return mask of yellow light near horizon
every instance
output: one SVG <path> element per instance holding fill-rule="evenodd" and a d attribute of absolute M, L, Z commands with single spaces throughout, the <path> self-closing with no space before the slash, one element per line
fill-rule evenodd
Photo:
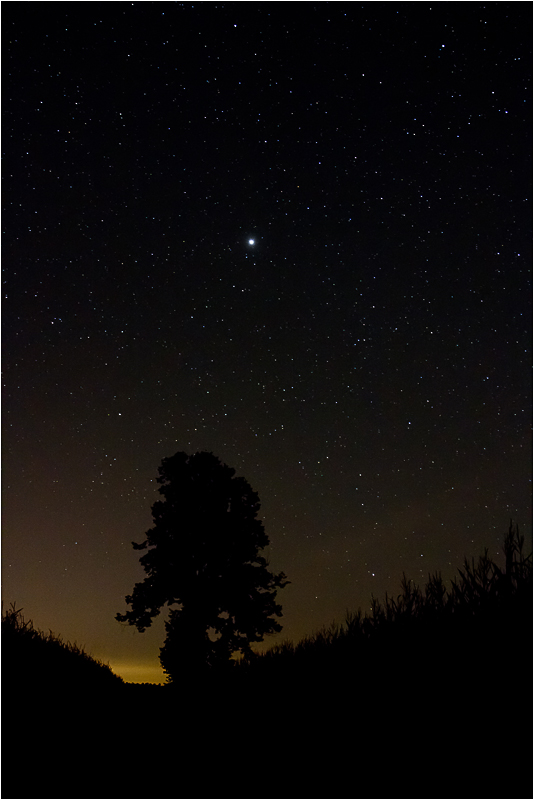
<path fill-rule="evenodd" d="M 113 672 L 121 677 L 125 682 L 132 683 L 147 683 L 164 684 L 166 680 L 166 676 L 161 666 L 150 664 L 143 664 L 112 662 L 110 660 L 110 666 Z"/>

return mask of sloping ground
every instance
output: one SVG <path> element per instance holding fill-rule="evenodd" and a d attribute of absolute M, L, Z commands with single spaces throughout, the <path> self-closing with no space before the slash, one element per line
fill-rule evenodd
<path fill-rule="evenodd" d="M 96 742 L 103 741 L 102 731 L 106 726 L 105 709 L 109 704 L 108 698 L 119 697 L 124 686 L 122 679 L 115 675 L 108 666 L 90 656 L 82 649 L 50 633 L 46 634 L 33 628 L 31 621 L 26 622 L 19 611 L 13 607 L 2 615 L 2 757 L 1 790 L 3 797 L 76 797 L 83 786 L 82 774 L 95 774 L 95 764 L 77 773 L 75 782 L 68 780 L 76 764 L 81 764 Z"/>
<path fill-rule="evenodd" d="M 405 600 L 368 624 L 348 636 L 322 637 L 273 657 L 255 659 L 249 666 L 209 680 L 186 681 L 163 687 L 125 685 L 101 667 L 84 666 L 83 678 L 71 659 L 69 670 L 39 670 L 36 661 L 19 659 L 20 673 L 9 660 L 3 674 L 3 751 L 2 796 L 10 798 L 356 798 L 532 798 L 532 572 L 530 560 L 510 560 L 505 573 L 494 569 L 487 560 L 459 586 L 458 602 L 429 609 L 420 601 L 417 613 L 410 611 L 415 591 L 406 584 Z"/>
<path fill-rule="evenodd" d="M 217 687 L 213 698 L 203 687 L 187 686 L 181 690 L 163 686 L 151 692 L 142 687 L 123 687 L 108 693 L 79 693 L 45 698 L 28 705 L 23 696 L 14 702 L 20 713 L 14 726 L 4 719 L 3 797 L 100 798 L 126 797 L 271 798 L 275 797 L 514 798 L 532 797 L 532 714 L 530 645 L 524 640 L 474 640 L 472 649 L 461 647 L 415 653 L 412 661 L 383 652 L 383 662 L 364 674 L 353 663 L 333 669 L 323 666 L 277 678 Z M 15 770 L 14 779 L 6 782 L 6 766 Z"/>
<path fill-rule="evenodd" d="M 31 620 L 26 621 L 21 612 L 13 606 L 2 615 L 2 684 L 8 696 L 10 692 L 20 693 L 31 692 L 39 694 L 49 691 L 67 691 L 75 689 L 79 684 L 90 684 L 96 687 L 113 687 L 123 684 L 122 679 L 114 674 L 108 665 L 92 657 L 76 644 L 66 642 L 51 632 L 46 633 L 34 628 Z"/>

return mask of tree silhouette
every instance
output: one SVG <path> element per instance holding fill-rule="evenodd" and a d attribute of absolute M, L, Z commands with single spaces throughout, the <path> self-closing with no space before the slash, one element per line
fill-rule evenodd
<path fill-rule="evenodd" d="M 152 510 L 154 524 L 141 544 L 131 543 L 136 550 L 151 549 L 139 559 L 147 576 L 125 600 L 132 607 L 125 614 L 117 613 L 116 619 L 136 626 L 141 633 L 149 627 L 164 605 L 173 606 L 165 625 L 167 636 L 160 653 L 160 662 L 171 681 L 185 674 L 197 674 L 207 668 L 228 664 L 233 653 L 251 654 L 251 642 L 261 642 L 265 634 L 281 631 L 281 625 L 273 618 L 282 616 L 281 606 L 275 603 L 277 590 L 288 583 L 284 573 L 274 575 L 267 570 L 267 560 L 258 553 L 269 544 L 262 522 L 256 518 L 260 507 L 259 498 L 244 478 L 235 476 L 235 470 L 220 462 L 213 453 L 201 452 L 189 456 L 182 451 L 162 460 L 157 480 L 164 499 L 154 503 Z"/>

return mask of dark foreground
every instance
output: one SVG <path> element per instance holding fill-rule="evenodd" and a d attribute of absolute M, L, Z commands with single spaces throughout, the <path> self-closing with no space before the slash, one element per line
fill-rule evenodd
<path fill-rule="evenodd" d="M 521 642 L 515 630 L 508 638 L 483 638 L 456 653 L 435 643 L 420 653 L 383 653 L 363 671 L 352 661 L 342 667 L 316 663 L 315 668 L 276 676 L 273 671 L 246 681 L 226 679 L 217 687 L 186 685 L 182 691 L 174 688 L 126 685 L 105 694 L 16 691 L 4 685 L 2 798 L 457 798 L 532 798 L 532 717 L 530 632 Z"/>

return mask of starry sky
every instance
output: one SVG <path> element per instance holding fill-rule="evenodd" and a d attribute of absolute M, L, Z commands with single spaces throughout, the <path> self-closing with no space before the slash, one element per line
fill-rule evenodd
<path fill-rule="evenodd" d="M 37 626 L 77 642 L 128 681 L 164 681 L 159 661 L 164 613 L 144 635 L 115 621 L 135 583 L 146 577 L 131 546 L 151 527 L 158 465 L 176 452 L 211 451 L 247 479 L 259 496 L 272 571 L 284 571 L 292 584 L 279 593 L 284 629 L 265 643 L 300 639 L 389 591 L 398 591 L 403 571 L 422 584 L 435 569 L 452 578 L 465 557 L 498 553 L 512 517 L 532 545 L 531 348 L 531 49 L 531 3 L 319 3 L 31 2 L 3 4 L 3 477 L 2 594 L 4 605 L 14 601 Z"/>

